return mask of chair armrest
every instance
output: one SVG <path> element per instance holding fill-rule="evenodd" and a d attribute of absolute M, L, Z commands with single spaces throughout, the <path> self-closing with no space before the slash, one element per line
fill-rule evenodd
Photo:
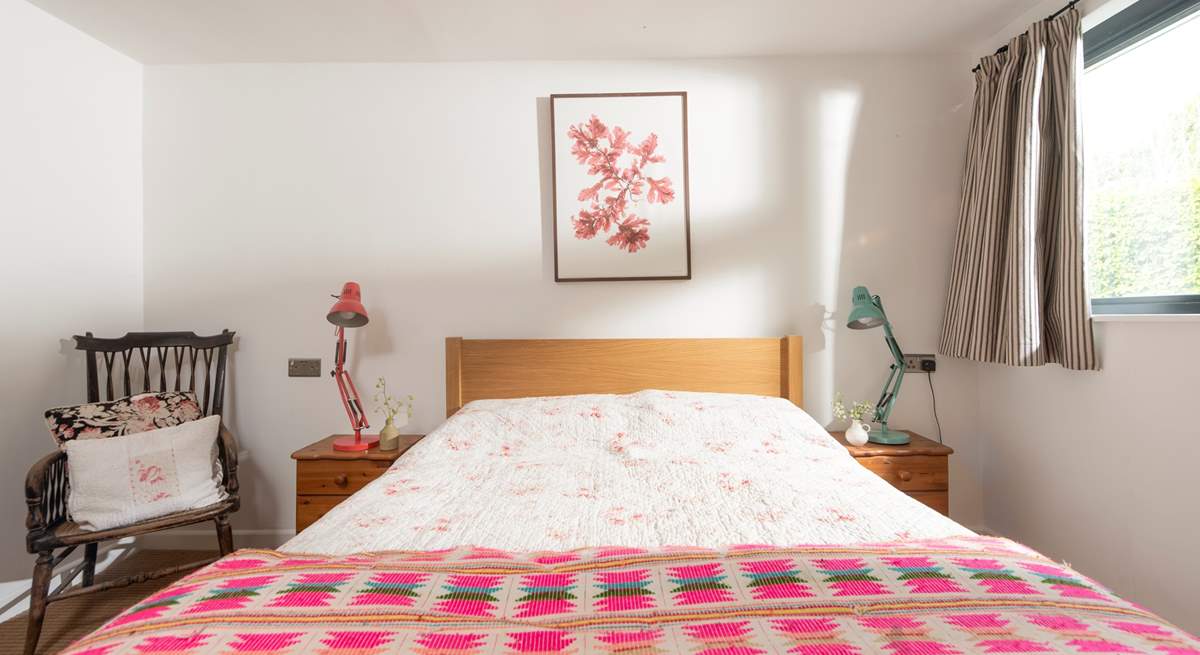
<path fill-rule="evenodd" d="M 26 526 L 30 533 L 30 539 L 45 533 L 66 519 L 67 515 L 67 500 L 69 488 L 66 452 L 57 451 L 43 457 L 31 467 L 27 474 L 25 487 L 26 501 L 28 508 Z"/>
<path fill-rule="evenodd" d="M 222 461 L 224 476 L 223 482 L 227 493 L 233 496 L 237 495 L 239 485 L 237 479 L 238 457 L 238 447 L 236 438 L 222 423 L 219 432 L 219 455 Z"/>

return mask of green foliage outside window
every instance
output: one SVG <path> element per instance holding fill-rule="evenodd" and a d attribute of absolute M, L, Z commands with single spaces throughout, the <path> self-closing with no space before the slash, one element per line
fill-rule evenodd
<path fill-rule="evenodd" d="M 1105 298 L 1178 294 L 1200 294 L 1200 95 L 1151 131 L 1153 137 L 1118 152 L 1107 152 L 1087 157 L 1087 186 L 1085 190 L 1089 285 L 1092 298 Z"/>

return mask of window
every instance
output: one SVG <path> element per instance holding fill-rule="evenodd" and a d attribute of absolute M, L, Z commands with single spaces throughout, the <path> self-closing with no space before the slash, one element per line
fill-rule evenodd
<path fill-rule="evenodd" d="M 1200 313 L 1200 72 L 1200 0 L 1141 0 L 1088 31 L 1084 38 L 1085 69 L 1082 92 L 1088 278 L 1094 313 Z"/>

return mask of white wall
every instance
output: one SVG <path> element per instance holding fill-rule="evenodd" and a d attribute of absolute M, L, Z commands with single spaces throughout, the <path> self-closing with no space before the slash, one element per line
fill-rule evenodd
<path fill-rule="evenodd" d="M 1098 373 L 1077 373 L 1058 368 L 1019 369 L 982 365 L 979 378 L 980 424 L 984 429 L 984 460 L 986 525 L 1000 533 L 1028 544 L 1050 556 L 1063 559 L 1129 599 L 1144 604 L 1193 633 L 1200 631 L 1200 609 L 1194 591 L 1200 583 L 1200 569 L 1193 560 L 1200 549 L 1200 506 L 1196 502 L 1195 462 L 1200 461 L 1200 431 L 1191 412 L 1200 375 L 1196 367 L 1200 322 L 1153 323 L 1109 322 L 1096 325 L 1103 370 Z"/>
<path fill-rule="evenodd" d="M 74 353 L 70 336 L 88 330 L 111 334 L 142 328 L 142 67 L 22 0 L 0 0 L 0 190 L 0 243 L 5 245 L 0 270 L 4 281 L 0 304 L 8 313 L 0 324 L 0 359 L 5 365 L 0 380 L 0 432 L 5 454 L 0 459 L 0 479 L 5 481 L 0 499 L 0 582 L 29 578 L 34 559 L 25 554 L 23 479 L 30 464 L 53 448 L 41 416 L 45 408 L 85 400 L 82 358 Z"/>
<path fill-rule="evenodd" d="M 806 337 L 807 405 L 822 420 L 834 390 L 874 400 L 888 361 L 881 333 L 851 332 L 842 327 L 851 287 L 864 283 L 883 296 L 907 350 L 932 353 L 939 325 L 958 198 L 967 114 L 959 69 L 944 58 L 887 57 L 595 63 L 221 65 L 146 68 L 145 94 L 145 310 L 148 329 L 237 330 L 241 340 L 232 357 L 230 421 L 250 454 L 242 469 L 244 508 L 236 520 L 241 541 L 276 541 L 293 527 L 294 468 L 289 452 L 346 425 L 330 379 L 287 379 L 288 356 L 320 356 L 327 372 L 334 333 L 323 317 L 343 280 L 359 281 L 372 321 L 353 335 L 352 367 L 359 386 L 369 391 L 376 376 L 387 375 L 395 391 L 416 393 L 418 406 L 413 428 L 427 431 L 442 421 L 444 402 L 443 337 L 761 336 L 800 333 Z M 554 284 L 550 228 L 548 93 L 622 90 L 685 90 L 689 92 L 693 281 Z M 946 361 L 936 376 L 946 440 L 958 449 L 952 468 L 954 515 L 970 526 L 982 515 L 975 424 L 974 368 Z M 925 380 L 912 376 L 893 423 L 935 434 Z"/>
<path fill-rule="evenodd" d="M 985 523 L 990 529 L 1066 561 L 1135 602 L 1140 602 L 1191 632 L 1200 632 L 1200 605 L 1193 591 L 1200 586 L 1200 570 L 1193 558 L 1200 549 L 1200 505 L 1196 504 L 1195 463 L 1200 456 L 1200 430 L 1190 412 L 1200 380 L 1196 367 L 1200 322 L 1132 322 L 1128 320 L 1095 324 L 1102 371 L 1090 373 L 1069 372 L 1056 366 L 1020 370 L 985 364 L 978 367 L 979 425 L 983 439 L 982 453 Z M 977 49 L 984 54 L 1058 8 L 1061 0 L 1049 0 L 1032 9 L 1025 17 Z M 1081 2 L 1085 29 L 1128 4 L 1129 0 Z"/>

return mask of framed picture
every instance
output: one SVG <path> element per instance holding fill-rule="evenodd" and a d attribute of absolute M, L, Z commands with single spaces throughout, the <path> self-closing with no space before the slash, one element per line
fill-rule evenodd
<path fill-rule="evenodd" d="M 560 94 L 551 96 L 556 281 L 660 280 L 691 279 L 687 146 L 687 109 L 685 92 L 652 92 L 648 93 Z"/>

